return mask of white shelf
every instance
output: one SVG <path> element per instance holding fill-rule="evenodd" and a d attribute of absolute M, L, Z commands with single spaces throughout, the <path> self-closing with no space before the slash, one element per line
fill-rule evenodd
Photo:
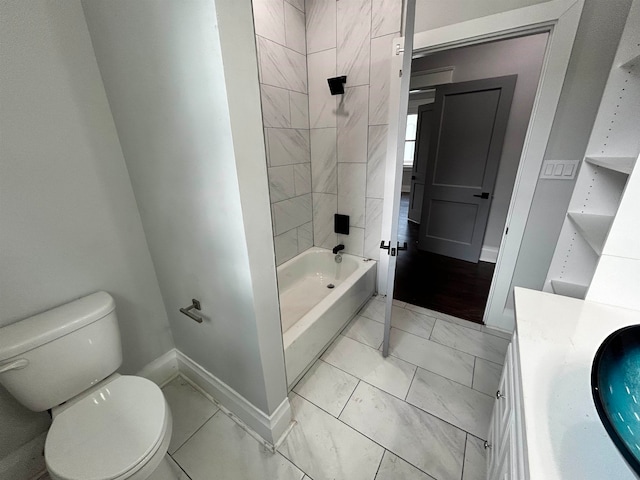
<path fill-rule="evenodd" d="M 598 255 L 601 255 L 604 244 L 608 233 L 614 218 L 614 215 L 598 215 L 573 212 L 569 212 L 568 217 L 572 220 L 578 231 Z"/>
<path fill-rule="evenodd" d="M 640 53 L 637 53 L 636 55 L 631 58 L 620 65 L 620 68 L 623 69 L 640 70 Z"/>
<path fill-rule="evenodd" d="M 552 291 L 556 294 L 574 298 L 582 299 L 586 298 L 585 297 L 589 286 L 569 282 L 561 280 L 551 280 Z"/>
<path fill-rule="evenodd" d="M 616 171 L 627 174 L 631 173 L 634 167 L 637 158 L 631 157 L 586 157 L 586 161 L 591 164 L 599 166 Z"/>

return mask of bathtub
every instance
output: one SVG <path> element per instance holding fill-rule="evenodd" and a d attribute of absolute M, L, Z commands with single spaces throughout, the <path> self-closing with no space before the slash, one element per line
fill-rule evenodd
<path fill-rule="evenodd" d="M 343 253 L 341 263 L 336 263 L 330 250 L 314 247 L 281 265 L 277 268 L 283 338 L 288 388 L 293 387 L 311 365 L 374 293 L 376 277 L 376 261 Z"/>

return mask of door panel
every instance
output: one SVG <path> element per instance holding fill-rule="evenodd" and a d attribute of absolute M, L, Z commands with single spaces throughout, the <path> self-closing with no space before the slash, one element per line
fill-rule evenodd
<path fill-rule="evenodd" d="M 414 154 L 414 160 L 411 185 L 410 202 L 408 216 L 409 220 L 419 223 L 421 219 L 421 215 L 424 195 L 424 185 L 427 168 L 427 163 L 429 148 L 429 141 L 432 130 L 433 110 L 433 104 L 421 105 L 418 109 L 418 119 L 416 141 L 416 146 Z"/>
<path fill-rule="evenodd" d="M 483 91 L 463 93 L 443 96 L 442 115 L 433 175 L 433 184 L 445 186 L 452 185 L 474 188 L 482 188 L 484 181 L 486 166 L 492 134 L 501 89 Z"/>
<path fill-rule="evenodd" d="M 466 245 L 471 243 L 473 235 L 473 229 L 479 206 L 471 204 L 443 200 L 431 199 L 429 216 L 431 220 L 427 227 L 427 235 L 434 238 L 439 238 L 454 242 L 462 243 Z M 455 222 L 451 220 L 455 218 Z"/>
<path fill-rule="evenodd" d="M 424 193 L 424 183 L 419 183 L 412 179 L 410 197 L 410 202 L 408 215 L 408 219 L 414 222 L 419 223 L 421 215 Z"/>
<path fill-rule="evenodd" d="M 423 205 L 430 207 L 422 209 L 418 248 L 423 250 L 469 261 L 478 262 L 488 218 L 492 192 L 497 174 L 514 89 L 517 75 L 437 86 L 424 187 Z"/>

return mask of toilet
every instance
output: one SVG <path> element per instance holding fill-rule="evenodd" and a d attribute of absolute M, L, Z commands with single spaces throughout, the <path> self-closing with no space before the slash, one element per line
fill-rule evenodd
<path fill-rule="evenodd" d="M 0 383 L 24 406 L 34 411 L 51 410 L 53 420 L 45 442 L 45 461 L 50 477 L 55 480 L 170 480 L 179 478 L 166 454 L 173 429 L 171 412 L 162 392 L 156 384 L 144 378 L 115 373 L 122 362 L 121 342 L 113 298 L 107 292 L 98 292 L 0 329 Z"/>

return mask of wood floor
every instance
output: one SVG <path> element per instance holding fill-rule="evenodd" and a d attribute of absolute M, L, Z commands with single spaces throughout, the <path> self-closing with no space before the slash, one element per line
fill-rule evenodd
<path fill-rule="evenodd" d="M 481 324 L 494 270 L 494 264 L 485 262 L 472 263 L 436 254 L 420 251 L 417 246 L 419 225 L 407 220 L 409 201 L 409 194 L 403 192 L 401 203 L 398 236 L 399 243 L 407 242 L 409 250 L 399 252 L 396 266 L 394 298 L 403 301 Z"/>

